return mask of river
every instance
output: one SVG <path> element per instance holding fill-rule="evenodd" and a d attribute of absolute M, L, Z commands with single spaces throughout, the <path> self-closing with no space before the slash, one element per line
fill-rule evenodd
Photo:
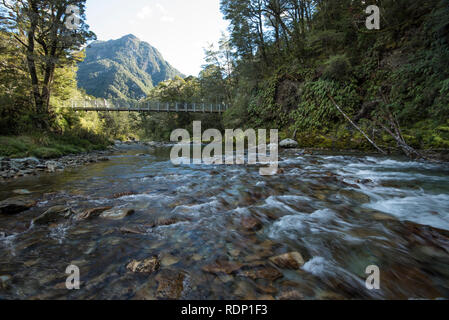
<path fill-rule="evenodd" d="M 156 299 L 160 298 L 201 299 L 419 299 L 449 298 L 449 165 L 433 164 L 397 158 L 323 152 L 303 155 L 296 150 L 280 151 L 282 173 L 274 176 L 260 176 L 256 166 L 173 165 L 169 159 L 170 147 L 147 149 L 142 146 L 122 146 L 108 161 L 56 173 L 24 178 L 0 185 L 0 201 L 14 196 L 13 190 L 26 189 L 38 203 L 34 208 L 14 216 L 0 216 L 0 230 L 7 233 L 0 241 L 0 299 Z M 83 220 L 65 219 L 49 224 L 32 224 L 32 220 L 53 206 L 65 206 L 77 213 L 97 207 L 134 210 L 134 214 L 120 219 L 99 217 Z M 149 274 L 130 272 L 126 267 L 131 260 L 140 260 L 159 256 L 160 270 Z M 269 259 L 289 252 L 298 252 L 306 263 L 299 268 L 281 268 Z M 65 289 L 66 269 L 71 264 L 80 269 L 80 290 Z M 368 290 L 366 268 L 372 264 L 380 269 L 380 290 Z"/>

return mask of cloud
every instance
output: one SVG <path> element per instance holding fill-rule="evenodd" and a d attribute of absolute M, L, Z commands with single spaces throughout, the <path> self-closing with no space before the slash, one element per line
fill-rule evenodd
<path fill-rule="evenodd" d="M 156 7 L 161 14 L 160 22 L 166 22 L 171 23 L 175 21 L 175 18 L 169 14 L 168 10 L 161 4 L 157 2 Z"/>
<path fill-rule="evenodd" d="M 153 10 L 148 6 L 146 6 L 141 9 L 141 10 L 137 15 L 137 17 L 141 20 L 143 20 L 151 16 L 153 12 Z"/>
<path fill-rule="evenodd" d="M 170 22 L 170 23 L 175 21 L 174 17 L 169 16 L 165 15 L 166 16 L 162 16 L 161 19 L 162 22 Z"/>
<path fill-rule="evenodd" d="M 161 13 L 166 14 L 167 12 L 167 11 L 164 6 L 159 3 L 157 3 L 156 6 L 158 8 Z"/>

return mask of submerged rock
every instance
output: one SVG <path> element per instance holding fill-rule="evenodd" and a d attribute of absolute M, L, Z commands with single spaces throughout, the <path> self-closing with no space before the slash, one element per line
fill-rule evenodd
<path fill-rule="evenodd" d="M 117 193 L 115 194 L 110 198 L 115 199 L 122 198 L 122 197 L 135 195 L 137 193 L 133 192 L 124 192 L 120 193 Z"/>
<path fill-rule="evenodd" d="M 54 206 L 49 209 L 42 214 L 38 217 L 33 220 L 34 225 L 35 224 L 41 224 L 39 225 L 53 223 L 58 221 L 61 219 L 65 219 L 70 218 L 70 217 L 73 213 L 72 209 L 70 207 L 62 206 Z"/>
<path fill-rule="evenodd" d="M 183 220 L 176 218 L 163 218 L 159 219 L 155 222 L 151 224 L 145 225 L 150 228 L 154 228 L 162 226 L 168 226 L 179 223 L 179 222 L 183 221 L 187 221 L 188 220 Z"/>
<path fill-rule="evenodd" d="M 109 210 L 113 208 L 113 207 L 108 206 L 110 207 L 101 207 L 90 209 L 87 210 L 80 214 L 77 218 L 83 220 L 99 216 L 99 215 L 105 211 Z"/>
<path fill-rule="evenodd" d="M 12 192 L 19 195 L 27 195 L 31 194 L 31 192 L 25 189 L 17 189 Z"/>
<path fill-rule="evenodd" d="M 158 287 L 156 293 L 156 297 L 159 299 L 167 299 L 171 300 L 176 299 L 180 299 L 182 295 L 184 288 L 184 283 L 185 275 L 182 273 L 169 270 L 163 270 L 155 277 L 158 282 Z"/>
<path fill-rule="evenodd" d="M 260 220 L 250 216 L 249 217 L 247 216 L 248 217 L 243 217 L 241 221 L 242 225 L 243 228 L 248 231 L 256 231 L 260 230 L 263 226 Z"/>
<path fill-rule="evenodd" d="M 9 275 L 1 275 L 0 278 L 0 289 L 4 290 L 7 289 L 8 285 L 8 282 L 13 278 Z"/>
<path fill-rule="evenodd" d="M 288 253 L 274 257 L 270 258 L 269 260 L 279 267 L 281 268 L 288 269 L 292 269 L 296 270 L 301 268 L 305 263 L 305 262 L 302 256 L 299 252 L 290 252 L 292 253 Z"/>
<path fill-rule="evenodd" d="M 299 291 L 295 290 L 291 290 L 287 291 L 281 292 L 277 298 L 279 300 L 302 300 L 304 297 Z"/>
<path fill-rule="evenodd" d="M 340 190 L 340 194 L 350 200 L 353 201 L 364 204 L 367 203 L 369 203 L 371 200 L 369 196 L 363 193 L 358 192 L 353 190 Z"/>
<path fill-rule="evenodd" d="M 157 256 L 153 256 L 152 258 L 149 258 L 142 261 L 133 260 L 128 264 L 126 268 L 130 271 L 136 273 L 152 273 L 158 270 L 160 266 L 160 262 Z"/>
<path fill-rule="evenodd" d="M 134 227 L 123 227 L 119 229 L 120 232 L 130 234 L 145 234 L 146 232 L 147 231 L 142 228 L 141 228 L 138 226 Z"/>
<path fill-rule="evenodd" d="M 279 144 L 280 147 L 283 148 L 289 149 L 293 148 L 297 148 L 299 144 L 295 140 L 291 139 L 284 139 L 286 140 L 282 140 Z"/>
<path fill-rule="evenodd" d="M 262 279 L 273 281 L 282 277 L 283 275 L 276 269 L 272 267 L 260 266 L 262 267 L 257 267 L 253 269 L 244 271 L 240 274 L 243 274 L 241 275 L 247 277 L 253 280 Z"/>
<path fill-rule="evenodd" d="M 227 261 L 222 261 L 218 260 L 213 263 L 205 266 L 201 269 L 204 271 L 211 273 L 218 274 L 220 273 L 231 274 L 241 269 L 243 265 L 239 263 L 235 262 Z"/>
<path fill-rule="evenodd" d="M 103 212 L 101 215 L 102 218 L 118 220 L 122 219 L 133 214 L 134 214 L 135 210 L 133 209 L 128 209 L 124 208 L 120 209 L 116 208 L 114 208 Z"/>
<path fill-rule="evenodd" d="M 163 257 L 161 262 L 162 266 L 166 267 L 171 266 L 178 263 L 180 260 L 180 258 L 175 257 L 171 255 L 168 255 Z"/>
<path fill-rule="evenodd" d="M 27 198 L 19 197 L 14 197 L 0 202 L 0 214 L 9 214 L 7 215 L 17 214 L 27 210 L 36 205 L 36 201 Z"/>

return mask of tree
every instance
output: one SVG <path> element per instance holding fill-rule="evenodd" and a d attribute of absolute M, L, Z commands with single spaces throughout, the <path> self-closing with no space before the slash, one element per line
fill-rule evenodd
<path fill-rule="evenodd" d="M 200 80 L 202 84 L 202 88 L 209 87 L 206 92 L 215 94 L 215 100 L 223 102 L 224 99 L 228 105 L 231 101 L 232 95 L 234 64 L 233 52 L 231 47 L 230 40 L 223 33 L 218 43 L 218 51 L 212 43 L 205 51 L 205 60 L 207 64 L 203 66 L 203 70 L 200 75 Z M 215 87 L 215 90 L 210 90 L 210 87 Z"/>
<path fill-rule="evenodd" d="M 54 78 L 56 68 L 72 64 L 77 59 L 79 51 L 86 42 L 95 38 L 95 34 L 89 31 L 89 27 L 85 22 L 85 0 L 2 0 L 0 10 L 1 29 L 12 34 L 17 42 L 22 46 L 25 52 L 29 76 L 31 83 L 31 89 L 37 116 L 37 124 L 41 129 L 48 126 L 49 107 L 51 94 L 51 88 Z"/>

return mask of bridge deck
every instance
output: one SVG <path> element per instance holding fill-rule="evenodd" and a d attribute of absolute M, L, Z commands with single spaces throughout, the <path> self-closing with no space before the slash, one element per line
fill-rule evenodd
<path fill-rule="evenodd" d="M 135 105 L 125 106 L 110 105 L 101 101 L 72 101 L 70 108 L 76 111 L 112 112 L 149 112 L 172 113 L 186 112 L 191 113 L 222 113 L 228 109 L 227 105 L 221 104 L 193 103 L 162 103 L 154 102 L 140 103 Z"/>

